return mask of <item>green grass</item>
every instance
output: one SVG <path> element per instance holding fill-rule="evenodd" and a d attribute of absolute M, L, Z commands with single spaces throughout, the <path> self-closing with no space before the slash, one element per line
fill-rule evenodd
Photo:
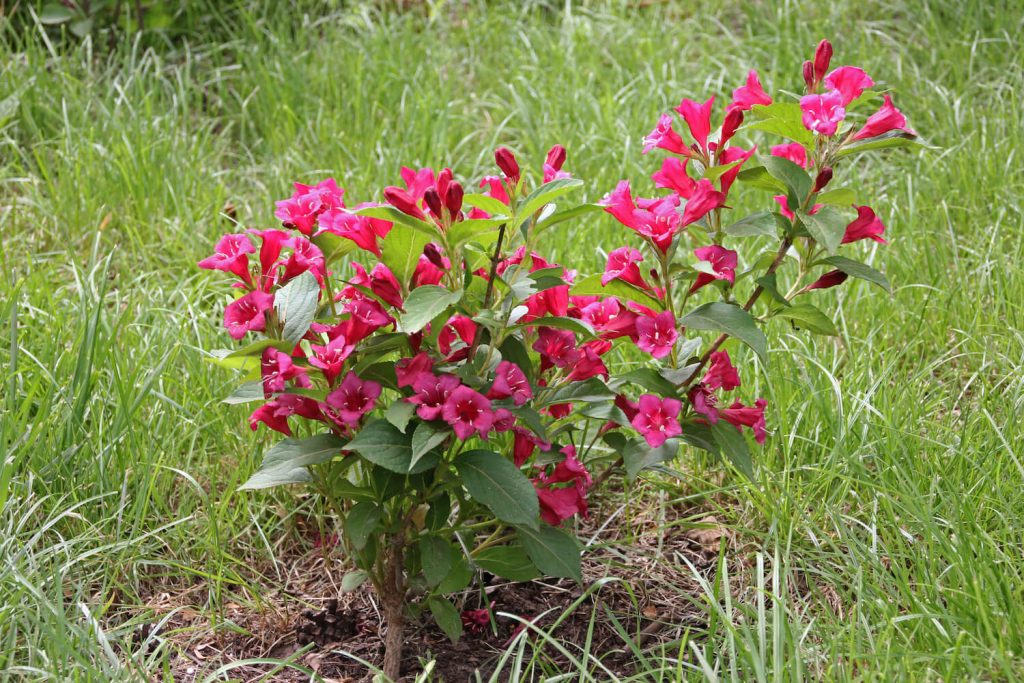
<path fill-rule="evenodd" d="M 753 389 L 769 399 L 772 436 L 761 453 L 756 484 L 730 476 L 722 493 L 734 502 L 718 511 L 753 555 L 748 576 L 731 575 L 732 598 L 718 581 L 692 597 L 710 616 L 708 631 L 648 660 L 647 680 L 1014 680 L 1024 676 L 1024 225 L 1022 8 L 1018 2 L 919 1 L 821 3 L 797 0 L 783 4 L 670 2 L 638 10 L 624 4 L 439 4 L 429 23 L 418 13 L 382 15 L 360 3 L 320 15 L 242 13 L 229 43 L 209 43 L 199 30 L 185 43 L 154 52 L 126 40 L 112 51 L 6 32 L 0 67 L 0 320 L 5 338 L 0 355 L 0 679 L 133 680 L 159 672 L 162 658 L 132 651 L 132 628 L 153 616 L 144 604 L 147 583 L 202 587 L 192 601 L 220 625 L 226 601 L 252 604 L 280 578 L 276 554 L 293 521 L 280 513 L 291 494 L 237 494 L 262 447 L 244 425 L 244 410 L 219 404 L 233 378 L 202 360 L 201 350 L 225 345 L 216 314 L 226 297 L 222 280 L 194 268 L 229 224 L 219 212 L 230 201 L 244 224 L 270 226 L 273 200 L 287 195 L 289 182 L 333 174 L 357 202 L 394 181 L 401 165 L 451 165 L 462 178 L 477 178 L 490 167 L 490 149 L 507 143 L 535 166 L 555 141 L 569 148 L 569 167 L 596 199 L 622 177 L 642 178 L 659 162 L 640 155 L 640 140 L 661 112 L 684 96 L 728 93 L 752 66 L 774 87 L 798 88 L 800 64 L 821 36 L 832 37 L 840 63 L 858 64 L 897 93 L 899 106 L 938 151 L 875 158 L 847 171 L 887 224 L 893 245 L 862 253 L 894 281 L 894 297 L 855 282 L 820 296 L 836 314 L 846 344 L 775 330 L 771 360 Z M 595 273 L 601 265 L 593 246 L 625 244 L 625 232 L 604 215 L 565 231 L 555 254 Z M 506 662 L 506 671 L 539 680 L 550 667 L 526 641 Z M 606 680 L 594 652 L 575 652 L 581 680 Z M 714 489 L 698 471 L 683 490 L 665 486 L 671 499 Z M 840 614 L 826 607 L 825 585 L 838 592 Z M 257 562 L 274 569 L 258 577 L 249 568 Z"/>

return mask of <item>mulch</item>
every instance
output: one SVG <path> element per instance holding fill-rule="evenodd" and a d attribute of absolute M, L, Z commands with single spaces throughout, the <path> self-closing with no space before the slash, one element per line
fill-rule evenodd
<path fill-rule="evenodd" d="M 648 651 L 704 630 L 706 615 L 698 576 L 713 584 L 723 542 L 727 559 L 734 554 L 735 538 L 712 517 L 698 508 L 635 503 L 628 509 L 598 510 L 580 524 L 579 536 L 589 546 L 584 556 L 584 584 L 552 579 L 513 583 L 489 576 L 462 596 L 462 609 L 490 608 L 495 620 L 487 626 L 466 633 L 453 645 L 428 616 L 408 623 L 402 677 L 409 681 L 432 660 L 434 680 L 458 682 L 491 677 L 507 648 L 533 633 L 520 634 L 525 620 L 553 635 L 575 657 L 589 640 L 588 652 L 616 676 L 636 673 L 633 647 Z M 309 674 L 295 668 L 244 662 L 253 659 L 288 660 L 329 682 L 370 681 L 372 674 L 363 662 L 379 664 L 383 657 L 381 616 L 373 595 L 365 588 L 342 593 L 341 580 L 348 569 L 339 550 L 296 542 L 277 564 L 288 571 L 261 595 L 225 604 L 218 615 L 193 604 L 206 596 L 208 587 L 200 583 L 187 588 L 155 585 L 145 605 L 121 608 L 119 618 L 139 621 L 143 613 L 151 616 L 136 630 L 134 662 L 159 662 L 147 672 L 153 680 L 200 681 L 221 666 L 234 666 L 227 675 L 233 680 L 309 681 Z M 542 652 L 552 669 L 566 670 L 571 664 L 550 644 Z M 541 642 L 535 637 L 525 653 L 528 659 Z M 504 680 L 507 661 L 497 678 Z"/>

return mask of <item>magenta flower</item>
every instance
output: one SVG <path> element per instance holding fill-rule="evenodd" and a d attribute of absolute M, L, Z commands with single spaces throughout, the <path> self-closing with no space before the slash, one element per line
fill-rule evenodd
<path fill-rule="evenodd" d="M 719 181 L 723 197 L 722 201 L 724 205 L 725 198 L 745 163 L 756 151 L 758 147 L 754 146 L 749 151 L 737 146 L 733 146 L 728 148 L 720 155 L 719 160 L 720 164 L 725 165 L 732 163 L 739 162 L 720 176 Z"/>
<path fill-rule="evenodd" d="M 290 355 L 275 348 L 271 347 L 264 350 L 261 356 L 261 376 L 265 396 L 269 398 L 274 393 L 285 391 L 287 381 L 294 380 L 297 386 L 304 387 L 310 387 L 310 382 L 305 368 L 295 365 Z"/>
<path fill-rule="evenodd" d="M 311 272 L 322 286 L 326 272 L 325 258 L 321 250 L 309 240 L 303 237 L 296 236 L 284 242 L 283 246 L 292 250 L 287 260 L 284 261 L 284 269 L 277 284 L 282 284 L 304 272 Z"/>
<path fill-rule="evenodd" d="M 395 369 L 398 387 L 403 387 L 412 386 L 421 375 L 431 375 L 433 368 L 433 361 L 427 353 L 421 352 L 411 358 L 404 358 L 399 360 L 395 365 Z"/>
<path fill-rule="evenodd" d="M 662 114 L 655 128 L 643 139 L 644 145 L 642 153 L 645 154 L 656 148 L 664 149 L 675 154 L 688 154 L 689 151 L 682 139 L 674 130 L 671 116 L 667 114 Z"/>
<path fill-rule="evenodd" d="M 356 425 L 362 417 L 373 409 L 381 391 L 381 386 L 375 382 L 359 378 L 354 372 L 350 371 L 338 386 L 326 396 L 325 403 L 330 410 L 328 415 L 344 426 L 351 427 Z"/>
<path fill-rule="evenodd" d="M 650 286 L 645 282 L 637 264 L 643 261 L 643 256 L 639 250 L 629 247 L 620 247 L 609 253 L 605 272 L 602 276 L 601 282 L 604 287 L 611 281 L 618 279 L 642 289 L 649 290 Z"/>
<path fill-rule="evenodd" d="M 329 178 L 313 186 L 295 183 L 295 192 L 289 199 L 277 201 L 275 215 L 287 227 L 293 228 L 306 235 L 310 235 L 319 215 L 327 210 L 344 207 L 343 198 L 344 190 L 338 187 L 333 178 Z"/>
<path fill-rule="evenodd" d="M 879 243 L 886 244 L 887 242 L 882 236 L 885 230 L 885 226 L 869 206 L 856 206 L 858 217 L 848 225 L 841 243 L 845 244 L 865 239 L 871 239 Z"/>
<path fill-rule="evenodd" d="M 500 177 L 496 176 L 485 176 L 480 183 L 480 188 L 488 188 L 487 194 L 492 197 L 508 205 L 510 202 L 505 186 Z"/>
<path fill-rule="evenodd" d="M 636 207 L 631 195 L 629 180 L 621 180 L 615 188 L 598 202 L 606 211 L 614 216 L 619 222 L 628 227 L 635 229 L 635 222 L 632 215 Z"/>
<path fill-rule="evenodd" d="M 538 331 L 538 337 L 532 348 L 540 354 L 543 366 L 549 367 L 554 366 L 564 368 L 572 366 L 579 360 L 581 353 L 577 348 L 575 336 L 571 331 L 545 327 L 541 327 Z"/>
<path fill-rule="evenodd" d="M 457 437 L 462 440 L 468 439 L 475 434 L 486 440 L 487 434 L 491 429 L 495 418 L 490 401 L 480 393 L 466 386 L 459 386 L 450 393 L 442 408 L 442 417 L 453 429 Z"/>
<path fill-rule="evenodd" d="M 663 445 L 667 439 L 679 435 L 682 431 L 678 418 L 682 404 L 678 399 L 668 398 L 663 399 L 651 394 L 644 394 L 639 397 L 639 411 L 633 418 L 631 424 L 645 439 L 653 449 Z"/>
<path fill-rule="evenodd" d="M 671 311 L 664 311 L 654 316 L 646 315 L 638 317 L 636 321 L 637 347 L 651 354 L 653 358 L 660 359 L 668 355 L 678 336 L 675 324 L 675 319 Z"/>
<path fill-rule="evenodd" d="M 291 243 L 291 235 L 285 231 L 273 229 L 260 231 L 250 229 L 250 233 L 260 238 L 261 242 L 259 255 L 261 270 L 260 288 L 267 290 L 274 284 L 274 270 L 279 264 L 279 258 L 284 247 Z"/>
<path fill-rule="evenodd" d="M 348 340 L 344 334 L 338 334 L 325 345 L 319 345 L 311 344 L 310 347 L 313 353 L 308 360 L 311 365 L 320 369 L 329 385 L 333 386 L 336 379 L 340 374 L 343 368 L 345 360 L 351 355 L 356 345 Z"/>
<path fill-rule="evenodd" d="M 403 166 L 400 170 L 400 175 L 402 179 L 406 184 L 407 193 L 417 202 L 422 199 L 427 189 L 431 188 L 436 186 L 435 175 L 432 169 L 428 168 L 422 168 L 418 170 Z"/>
<path fill-rule="evenodd" d="M 612 339 L 624 336 L 635 336 L 635 327 L 637 315 L 620 304 L 617 298 L 609 297 L 604 299 L 587 304 L 580 309 L 580 318 L 600 332 L 602 339 Z"/>
<path fill-rule="evenodd" d="M 454 358 L 453 350 L 457 353 L 461 351 L 464 355 L 468 354 L 468 348 L 474 340 L 477 330 L 477 325 L 471 318 L 460 315 L 455 315 L 448 320 L 438 337 L 438 350 L 450 360 Z M 460 347 L 455 347 L 458 342 L 462 342 Z"/>
<path fill-rule="evenodd" d="M 728 108 L 724 117 L 718 143 L 717 142 L 718 149 L 724 149 L 742 124 L 744 119 L 744 114 L 742 110 L 735 108 Z"/>
<path fill-rule="evenodd" d="M 495 376 L 491 389 L 488 393 L 488 398 L 495 399 L 512 398 L 515 405 L 520 407 L 533 397 L 532 390 L 526 376 L 517 364 L 504 360 L 497 365 Z"/>
<path fill-rule="evenodd" d="M 707 141 L 711 128 L 711 113 L 715 97 L 713 96 L 703 104 L 689 99 L 683 99 L 680 104 L 675 110 L 683 117 L 687 124 L 691 134 L 706 155 L 708 148 Z"/>
<path fill-rule="evenodd" d="M 847 113 L 842 102 L 842 94 L 833 90 L 820 95 L 815 94 L 807 95 L 801 98 L 800 103 L 802 113 L 802 123 L 806 129 L 828 137 L 835 134 L 839 123 L 843 121 Z"/>
<path fill-rule="evenodd" d="M 872 87 L 874 83 L 864 70 L 857 67 L 847 66 L 842 66 L 829 73 L 824 80 L 825 85 L 830 89 L 840 92 L 842 96 L 842 103 L 844 107 L 861 96 L 865 89 Z"/>
<path fill-rule="evenodd" d="M 252 285 L 252 278 L 249 269 L 249 259 L 248 254 L 255 252 L 255 248 L 248 236 L 244 234 L 226 234 L 220 238 L 215 248 L 215 253 L 197 264 L 201 268 L 232 273 L 248 284 Z"/>
<path fill-rule="evenodd" d="M 509 431 L 515 426 L 516 418 L 515 414 L 506 408 L 497 408 L 494 412 L 492 429 L 496 432 L 501 433 Z"/>
<path fill-rule="evenodd" d="M 808 158 L 806 149 L 801 143 L 793 143 L 771 146 L 770 151 L 771 155 L 784 158 L 798 165 L 805 170 L 808 166 Z"/>
<path fill-rule="evenodd" d="M 381 253 L 378 240 L 384 238 L 393 226 L 389 221 L 354 214 L 342 209 L 331 209 L 319 215 L 318 222 L 321 233 L 326 232 L 352 241 L 360 248 L 381 257 Z M 372 205 L 368 204 L 360 204 L 356 209 Z"/>
<path fill-rule="evenodd" d="M 397 308 L 401 308 L 403 303 L 401 292 L 401 286 L 394 275 L 387 266 L 382 263 L 378 263 L 373 269 L 370 274 L 369 281 L 369 287 L 372 292 L 385 302 Z"/>
<path fill-rule="evenodd" d="M 418 200 L 411 194 L 407 191 L 395 186 L 384 187 L 383 196 L 386 202 L 403 213 L 412 217 L 422 220 L 427 219 L 426 215 L 418 205 Z"/>
<path fill-rule="evenodd" d="M 697 182 L 695 189 L 685 206 L 682 221 L 684 227 L 698 220 L 714 209 L 724 206 L 726 198 L 725 194 L 716 190 L 710 180 L 704 179 Z"/>
<path fill-rule="evenodd" d="M 575 382 L 582 381 L 597 376 L 602 376 L 607 379 L 609 375 L 607 368 L 601 359 L 597 351 L 591 346 L 584 346 L 580 348 L 581 354 L 576 363 L 572 366 L 572 370 L 568 376 L 566 381 Z"/>
<path fill-rule="evenodd" d="M 796 218 L 794 214 L 790 209 L 788 205 L 788 200 L 786 195 L 776 195 L 772 197 L 780 207 L 780 214 L 792 221 Z M 822 208 L 823 204 L 814 204 L 807 213 L 810 215 L 814 215 Z"/>
<path fill-rule="evenodd" d="M 290 437 L 292 433 L 286 418 L 296 414 L 302 417 L 313 420 L 322 420 L 323 416 L 316 401 L 308 397 L 285 393 L 276 396 L 255 410 L 249 417 L 250 428 L 255 431 L 261 422 L 269 428 L 279 432 Z"/>
<path fill-rule="evenodd" d="M 238 340 L 243 338 L 248 331 L 264 331 L 266 326 L 265 312 L 273 306 L 274 300 L 274 295 L 259 291 L 252 291 L 231 303 L 226 307 L 224 315 L 224 325 L 232 338 Z"/>
<path fill-rule="evenodd" d="M 673 238 L 680 231 L 682 220 L 678 211 L 680 199 L 677 194 L 671 194 L 665 197 L 657 199 L 637 198 L 637 208 L 632 211 L 632 228 L 639 234 L 649 239 L 662 253 L 667 253 Z"/>
<path fill-rule="evenodd" d="M 704 416 L 709 423 L 714 424 L 719 420 L 718 412 L 716 408 L 717 402 L 717 398 L 711 389 L 702 383 L 700 383 L 689 391 L 687 396 L 695 412 Z"/>
<path fill-rule="evenodd" d="M 652 174 L 651 178 L 657 188 L 670 189 L 683 198 L 690 198 L 697 183 L 689 176 L 686 169 L 690 158 L 682 159 L 675 157 L 665 157 L 660 170 Z"/>
<path fill-rule="evenodd" d="M 541 518 L 553 526 L 558 526 L 565 520 L 577 514 L 585 517 L 588 513 L 586 498 L 587 491 L 592 484 L 592 477 L 585 467 L 576 457 L 575 448 L 570 445 L 560 450 L 565 456 L 564 461 L 556 466 L 551 475 L 541 472 L 533 481 L 541 508 Z M 561 484 L 568 484 L 565 486 L 556 486 Z"/>
<path fill-rule="evenodd" d="M 505 147 L 499 147 L 494 154 L 496 164 L 503 174 L 510 185 L 514 186 L 518 184 L 520 179 L 520 167 L 512 151 Z"/>
<path fill-rule="evenodd" d="M 734 90 L 732 94 L 733 102 L 729 105 L 729 109 L 737 109 L 741 111 L 746 111 L 750 109 L 755 105 L 768 105 L 772 104 L 772 100 L 763 89 L 756 71 L 752 70 L 748 72 L 745 85 Z"/>
<path fill-rule="evenodd" d="M 543 167 L 543 182 L 547 183 L 557 179 L 570 178 L 571 174 L 561 170 L 565 162 L 567 155 L 565 148 L 561 145 L 555 144 L 548 152 Z"/>
<path fill-rule="evenodd" d="M 513 432 L 513 462 L 517 467 L 521 467 L 532 455 L 538 446 L 543 451 L 547 451 L 551 449 L 551 444 L 542 440 L 538 437 L 528 430 L 522 427 L 515 426 L 512 430 Z"/>
<path fill-rule="evenodd" d="M 727 351 L 719 351 L 711 354 L 709 368 L 701 382 L 703 386 L 712 391 L 720 388 L 726 391 L 730 391 L 740 386 L 741 382 L 736 369 L 732 364 Z"/>
<path fill-rule="evenodd" d="M 750 428 L 754 433 L 755 441 L 759 444 L 763 444 L 767 436 L 764 412 L 767 402 L 763 399 L 757 399 L 754 407 L 745 406 L 738 401 L 728 408 L 719 409 L 720 416 L 741 431 L 743 426 Z"/>
<path fill-rule="evenodd" d="M 833 53 L 833 48 L 830 42 L 826 39 L 822 39 L 817 46 L 815 51 L 813 63 L 813 72 L 815 81 L 820 82 L 828 70 Z"/>
<path fill-rule="evenodd" d="M 893 105 L 891 96 L 885 93 L 883 106 L 866 121 L 865 125 L 854 134 L 853 139 L 858 140 L 875 137 L 894 130 L 899 130 L 911 135 L 916 135 L 915 131 L 907 127 L 906 117 Z"/>
<path fill-rule="evenodd" d="M 718 245 L 712 245 L 695 249 L 694 253 L 698 259 L 711 264 L 712 273 L 699 272 L 690 291 L 694 292 L 715 280 L 726 280 L 732 285 L 735 281 L 735 271 L 738 261 L 737 253 Z"/>
<path fill-rule="evenodd" d="M 412 383 L 414 395 L 406 399 L 409 402 L 417 405 L 417 415 L 423 420 L 435 420 L 440 418 L 442 414 L 442 409 L 452 392 L 462 384 L 457 377 L 447 374 L 436 376 L 430 373 L 420 373 Z"/>

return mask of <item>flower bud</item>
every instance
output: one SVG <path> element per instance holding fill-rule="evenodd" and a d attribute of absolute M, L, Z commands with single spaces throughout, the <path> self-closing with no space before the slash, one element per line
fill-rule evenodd
<path fill-rule="evenodd" d="M 565 149 L 562 145 L 556 144 L 548 151 L 545 163 L 550 166 L 556 171 L 560 170 L 565 162 L 567 154 Z"/>
<path fill-rule="evenodd" d="M 417 205 L 413 197 L 404 189 L 393 186 L 389 186 L 384 189 L 383 194 L 385 201 L 403 213 L 421 219 L 425 218 L 425 215 Z"/>
<path fill-rule="evenodd" d="M 424 201 L 432 213 L 439 218 L 442 216 L 442 204 L 440 196 L 438 192 L 435 188 L 428 188 L 424 194 Z"/>
<path fill-rule="evenodd" d="M 803 291 L 809 291 L 817 289 L 826 289 L 840 285 L 848 279 L 848 274 L 839 270 L 833 270 L 826 273 L 813 283 L 805 287 Z"/>
<path fill-rule="evenodd" d="M 464 192 L 462 185 L 456 181 L 452 181 L 448 186 L 447 192 L 445 198 L 445 203 L 453 219 L 458 215 L 462 207 Z"/>
<path fill-rule="evenodd" d="M 435 182 L 435 186 L 439 197 L 442 198 L 446 197 L 449 185 L 454 177 L 450 168 L 443 168 L 438 174 Z"/>
<path fill-rule="evenodd" d="M 805 83 L 806 89 L 808 93 L 812 93 L 816 89 L 816 85 L 814 75 L 814 67 L 812 61 L 804 61 L 802 68 L 803 78 Z"/>
<path fill-rule="evenodd" d="M 824 38 L 818 45 L 815 52 L 813 66 L 815 83 L 820 82 L 825 76 L 828 70 L 833 53 L 833 49 L 831 43 Z"/>
<path fill-rule="evenodd" d="M 518 164 L 512 151 L 505 147 L 500 147 L 495 152 L 495 160 L 497 165 L 510 183 L 514 185 L 519 183 L 520 176 L 520 169 Z"/>
<path fill-rule="evenodd" d="M 831 180 L 833 176 L 833 169 L 830 167 L 825 167 L 816 175 L 813 192 L 818 192 L 826 186 Z"/>
<path fill-rule="evenodd" d="M 742 123 L 744 119 L 744 114 L 739 108 L 727 110 L 722 126 L 719 144 L 719 148 L 724 148 L 728 142 Z"/>
<path fill-rule="evenodd" d="M 424 249 L 423 253 L 430 263 L 436 267 L 443 270 L 447 270 L 447 267 L 444 262 L 443 257 L 439 248 L 435 243 L 428 243 Z"/>

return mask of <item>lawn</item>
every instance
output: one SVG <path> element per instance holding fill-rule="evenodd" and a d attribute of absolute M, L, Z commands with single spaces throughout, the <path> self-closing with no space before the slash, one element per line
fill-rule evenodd
<path fill-rule="evenodd" d="M 618 533 L 656 559 L 649 575 L 684 577 L 657 585 L 658 596 L 687 605 L 694 624 L 679 637 L 660 641 L 615 675 L 633 680 L 1014 680 L 1024 677 L 1024 495 L 1024 125 L 1024 9 L 1019 2 L 928 1 L 563 3 L 434 2 L 411 10 L 380 12 L 369 2 L 331 3 L 331 10 L 248 9 L 170 40 L 82 41 L 0 23 L 0 330 L 0 679 L 88 681 L 276 677 L 315 667 L 313 658 L 276 658 L 271 642 L 297 612 L 285 586 L 319 587 L 325 599 L 345 569 L 338 557 L 315 545 L 322 504 L 299 490 L 238 492 L 271 439 L 248 431 L 246 407 L 221 404 L 236 382 L 231 373 L 206 361 L 204 351 L 228 345 L 218 317 L 226 298 L 223 280 L 195 267 L 231 223 L 270 227 L 274 200 L 290 194 L 290 183 L 333 175 L 356 202 L 397 181 L 399 166 L 450 166 L 467 181 L 491 172 L 491 150 L 504 143 L 535 165 L 554 142 L 569 148 L 568 167 L 595 201 L 621 178 L 642 178 L 661 162 L 640 154 L 642 137 L 679 98 L 728 94 L 754 66 L 775 87 L 797 91 L 801 64 L 822 36 L 833 39 L 839 63 L 858 64 L 895 93 L 911 124 L 935 148 L 923 153 L 884 153 L 847 170 L 886 223 L 891 243 L 860 253 L 894 283 L 892 296 L 855 281 L 818 297 L 836 317 L 843 341 L 778 328 L 755 390 L 768 398 L 771 435 L 757 457 L 754 481 L 686 451 L 675 466 L 681 475 L 653 474 L 602 501 L 588 530 L 616 511 Z M 618 643 L 601 645 L 551 630 L 504 661 L 504 675 L 520 679 L 609 680 L 612 650 L 628 651 L 628 623 Z M 563 231 L 555 256 L 600 273 L 605 259 L 594 245 L 624 245 L 629 236 L 611 217 L 597 214 Z M 712 524 L 710 569 L 687 565 L 666 549 Z M 251 653 L 289 664 L 250 662 L 231 670 L 227 644 L 266 641 Z M 625 565 L 607 567 L 644 593 L 643 576 Z M 194 660 L 183 677 L 182 649 Z"/>

